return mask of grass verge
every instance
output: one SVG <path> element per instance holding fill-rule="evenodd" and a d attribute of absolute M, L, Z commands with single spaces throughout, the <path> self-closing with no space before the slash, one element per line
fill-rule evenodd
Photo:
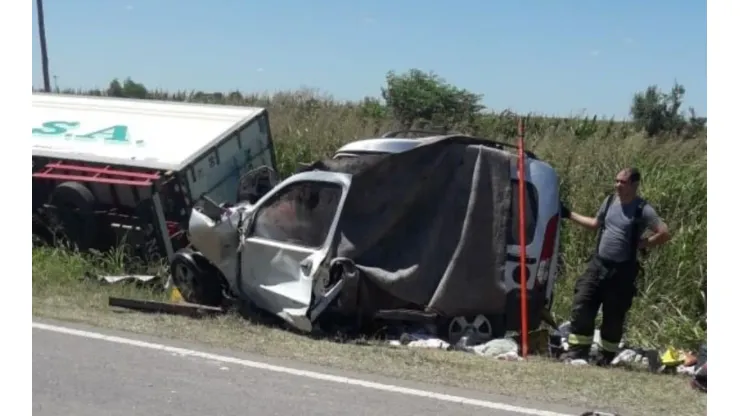
<path fill-rule="evenodd" d="M 527 362 L 501 362 L 458 352 L 394 348 L 373 341 L 367 345 L 345 344 L 311 339 L 284 331 L 251 323 L 233 315 L 199 320 L 172 316 L 114 312 L 106 306 L 109 295 L 163 300 L 164 295 L 153 290 L 140 288 L 133 285 L 105 286 L 83 276 L 89 274 L 121 272 L 121 263 L 115 255 L 97 256 L 84 256 L 53 248 L 33 248 L 33 316 L 90 324 L 107 328 L 166 337 L 268 356 L 294 360 L 341 369 L 370 373 L 416 381 L 434 383 L 535 400 L 618 411 L 623 414 L 644 415 L 666 414 L 677 415 L 693 415 L 706 414 L 706 395 L 691 391 L 685 377 L 662 376 L 627 370 L 574 367 L 533 358 Z"/>

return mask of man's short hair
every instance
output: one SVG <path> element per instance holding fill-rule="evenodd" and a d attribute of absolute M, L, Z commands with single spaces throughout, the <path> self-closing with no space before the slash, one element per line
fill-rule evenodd
<path fill-rule="evenodd" d="M 623 171 L 627 173 L 629 175 L 629 179 L 631 183 L 639 183 L 641 179 L 641 174 L 640 172 L 637 168 L 631 167 L 627 168 L 626 167 Z"/>

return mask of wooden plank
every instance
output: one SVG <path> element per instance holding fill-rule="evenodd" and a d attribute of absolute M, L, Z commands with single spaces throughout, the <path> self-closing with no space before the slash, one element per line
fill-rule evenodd
<path fill-rule="evenodd" d="M 217 315 L 226 313 L 223 308 L 189 303 L 181 303 L 163 302 L 148 300 L 131 299 L 115 297 L 110 296 L 107 303 L 111 307 L 116 307 L 134 310 L 142 312 L 171 314 L 196 318 L 211 315 Z"/>

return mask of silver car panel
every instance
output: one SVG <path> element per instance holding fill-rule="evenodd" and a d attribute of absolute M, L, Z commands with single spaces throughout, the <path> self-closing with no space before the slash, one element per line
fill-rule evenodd
<path fill-rule="evenodd" d="M 351 182 L 351 175 L 336 172 L 310 171 L 291 176 L 279 184 L 253 205 L 243 204 L 231 208 L 220 221 L 213 221 L 197 210 L 192 213 L 189 227 L 190 239 L 194 246 L 222 272 L 232 292 L 238 297 L 251 300 L 258 307 L 280 317 L 298 330 L 311 331 L 312 321 L 319 313 L 308 313 L 316 306 L 323 310 L 339 292 L 341 283 L 329 288 L 324 286 L 330 260 L 328 256 L 342 210 Z M 329 182 L 341 186 L 341 195 L 326 238 L 320 247 L 312 248 L 254 236 L 252 220 L 264 204 L 272 200 L 272 196 L 289 186 L 302 182 Z"/>

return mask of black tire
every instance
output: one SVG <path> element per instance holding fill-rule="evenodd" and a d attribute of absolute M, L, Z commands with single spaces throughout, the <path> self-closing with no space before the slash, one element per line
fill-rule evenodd
<path fill-rule="evenodd" d="M 96 224 L 94 212 L 94 208 L 96 203 L 95 198 L 91 191 L 84 185 L 78 182 L 65 182 L 58 185 L 52 192 L 50 199 L 51 204 L 56 207 L 56 214 L 63 232 L 68 240 L 80 250 L 86 250 L 92 247 L 96 240 Z"/>
<path fill-rule="evenodd" d="M 170 271 L 173 283 L 180 292 L 184 300 L 188 302 L 210 306 L 221 306 L 224 300 L 220 276 L 218 275 L 216 270 L 209 270 L 212 266 L 205 265 L 205 260 L 197 259 L 197 254 L 188 249 L 184 249 L 176 252 L 170 264 Z"/>

